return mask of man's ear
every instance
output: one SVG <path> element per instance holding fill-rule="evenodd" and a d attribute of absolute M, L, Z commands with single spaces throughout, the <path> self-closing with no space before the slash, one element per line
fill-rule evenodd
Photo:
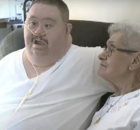
<path fill-rule="evenodd" d="M 69 34 L 68 37 L 68 42 L 71 43 L 72 43 L 73 40 L 71 34 Z"/>
<path fill-rule="evenodd" d="M 70 23 L 67 24 L 66 33 L 69 34 L 70 34 L 72 29 L 72 24 Z"/>
<path fill-rule="evenodd" d="M 130 66 L 129 65 L 129 70 L 134 70 L 140 67 L 140 51 L 133 59 Z"/>

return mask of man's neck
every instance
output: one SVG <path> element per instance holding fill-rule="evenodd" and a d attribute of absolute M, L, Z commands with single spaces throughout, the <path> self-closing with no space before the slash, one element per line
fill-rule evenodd
<path fill-rule="evenodd" d="M 23 62 L 26 73 L 29 79 L 36 77 L 36 76 L 41 74 L 42 73 L 46 71 L 54 65 L 55 63 L 44 66 L 43 65 L 41 66 L 36 65 L 33 63 L 32 62 L 28 56 L 26 52 L 27 51 L 24 51 L 23 56 Z"/>

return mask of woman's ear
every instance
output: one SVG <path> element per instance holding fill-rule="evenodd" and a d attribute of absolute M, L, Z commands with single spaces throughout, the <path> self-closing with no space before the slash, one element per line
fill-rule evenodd
<path fill-rule="evenodd" d="M 131 71 L 136 69 L 140 67 L 140 51 L 133 59 L 129 67 L 129 71 L 130 69 Z"/>

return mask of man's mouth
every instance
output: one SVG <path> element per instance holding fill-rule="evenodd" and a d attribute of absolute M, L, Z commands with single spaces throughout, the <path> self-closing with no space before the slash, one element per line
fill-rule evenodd
<path fill-rule="evenodd" d="M 46 45 L 48 45 L 48 40 L 44 39 L 41 37 L 33 37 L 31 41 L 32 43 L 33 41 L 33 44 L 45 46 Z"/>
<path fill-rule="evenodd" d="M 34 40 L 33 43 L 39 45 L 47 45 L 47 43 L 42 40 Z"/>

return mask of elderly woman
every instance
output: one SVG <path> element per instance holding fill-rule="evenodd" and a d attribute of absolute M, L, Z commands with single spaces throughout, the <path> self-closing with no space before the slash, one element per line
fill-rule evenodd
<path fill-rule="evenodd" d="M 110 38 L 107 42 L 107 46 L 104 51 L 99 56 L 100 61 L 101 59 L 100 69 L 99 67 L 98 73 L 101 77 L 108 81 L 112 86 L 114 88 L 115 92 L 112 96 L 110 96 L 104 106 L 97 112 L 93 118 L 91 125 L 87 130 L 140 130 L 140 23 L 126 22 L 119 22 L 121 23 L 116 23 L 110 26 L 109 29 Z"/>

